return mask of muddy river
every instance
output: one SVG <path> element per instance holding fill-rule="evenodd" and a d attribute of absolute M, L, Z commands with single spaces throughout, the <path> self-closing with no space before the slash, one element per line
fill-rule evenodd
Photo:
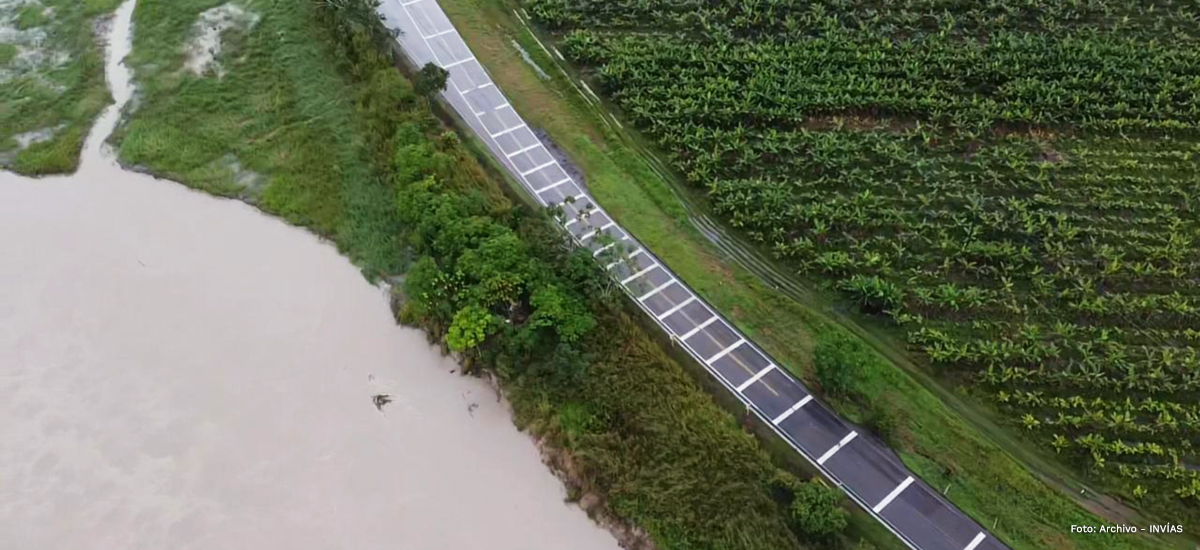
<path fill-rule="evenodd" d="M 543 466 L 532 441 L 513 427 L 509 412 L 486 383 L 451 373 L 458 367 L 429 346 L 420 332 L 394 325 L 385 291 L 369 284 L 332 246 L 241 203 L 213 198 L 172 183 L 120 170 L 102 145 L 130 94 L 129 73 L 111 61 L 128 53 L 132 3 L 125 4 L 114 21 L 107 73 L 118 103 L 105 112 L 89 137 L 81 170 L 75 176 L 32 180 L 0 171 L 0 547 L 26 549 L 410 549 L 615 550 L 616 542 L 575 507 L 564 503 L 565 489 Z M 374 396 L 387 393 L 392 401 L 377 408 Z"/>

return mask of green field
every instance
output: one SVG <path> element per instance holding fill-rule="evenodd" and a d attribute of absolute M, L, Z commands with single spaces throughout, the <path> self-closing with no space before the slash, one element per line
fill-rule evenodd
<path fill-rule="evenodd" d="M 94 29 L 98 18 L 110 13 L 119 4 L 119 0 L 31 0 L 0 3 L 0 107 L 0 167 L 27 175 L 39 175 L 71 172 L 77 167 L 84 140 L 95 118 L 111 100 L 104 81 L 102 50 Z"/>
<path fill-rule="evenodd" d="M 803 274 L 840 290 L 867 312 L 886 316 L 947 378 L 976 386 L 975 395 L 1003 412 L 1013 426 L 1133 504 L 1189 520 L 1200 519 L 1200 284 L 1200 162 L 1200 53 L 1196 40 L 1200 7 L 1190 3 L 1097 1 L 1073 3 L 911 1 L 893 7 L 825 2 L 634 2 L 531 0 L 525 6 L 539 22 L 561 33 L 561 49 L 634 124 L 670 155 L 673 167 L 706 194 L 714 212 Z"/>

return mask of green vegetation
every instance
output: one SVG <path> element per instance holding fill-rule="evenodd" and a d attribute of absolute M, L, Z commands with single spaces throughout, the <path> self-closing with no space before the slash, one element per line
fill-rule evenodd
<path fill-rule="evenodd" d="M 839 505 L 845 498 L 844 494 L 838 489 L 828 486 L 821 478 L 802 483 L 787 474 L 781 474 L 776 482 L 779 487 L 786 488 L 791 494 L 791 502 L 789 506 L 790 520 L 797 531 L 812 540 L 828 540 L 834 535 L 846 528 L 848 515 Z"/>
<path fill-rule="evenodd" d="M 762 276 L 764 265 L 723 237 L 715 247 L 692 223 L 705 227 L 690 211 L 691 193 L 678 194 L 666 170 L 638 139 L 618 125 L 570 73 L 557 67 L 548 43 L 544 49 L 507 0 L 444 0 L 440 2 L 482 63 L 530 125 L 545 130 L 580 169 L 597 200 L 678 274 L 783 364 L 815 387 L 821 387 L 812 362 L 815 345 L 846 340 L 886 368 L 872 369 L 857 391 L 894 400 L 895 418 L 870 418 L 871 411 L 854 398 L 831 398 L 840 412 L 880 433 L 891 423 L 897 450 L 908 466 L 932 485 L 948 489 L 948 498 L 1015 548 L 1192 548 L 1189 541 L 1135 537 L 1103 540 L 1070 534 L 1060 526 L 1114 521 L 1138 521 L 1137 514 L 1081 488 L 1075 478 L 1040 449 L 1025 444 L 994 424 L 988 412 L 935 384 L 895 346 L 888 331 L 857 323 L 858 316 L 845 316 L 820 295 L 800 291 L 804 300 L 797 302 L 793 291 L 780 291 L 778 279 Z M 513 45 L 515 41 L 551 79 L 543 80 Z M 886 532 L 871 541 L 880 548 L 895 542 Z M 622 11 L 630 3 L 612 2 L 612 12 Z M 865 534 L 870 524 L 851 520 Z M 702 3 L 690 11 L 701 11 L 714 3 Z"/>
<path fill-rule="evenodd" d="M 584 248 L 573 250 L 550 218 L 503 204 L 490 204 L 476 193 L 452 191 L 473 182 L 448 183 L 433 170 L 421 170 L 417 179 L 399 182 L 400 212 L 420 259 L 409 273 L 404 287 L 408 298 L 400 319 L 423 326 L 452 349 L 463 351 L 470 367 L 489 366 L 499 374 L 523 420 L 534 424 L 538 433 L 569 449 L 586 477 L 578 480 L 584 489 L 603 495 L 616 515 L 646 529 L 660 548 L 800 548 L 787 526 L 783 507 L 769 496 L 773 466 L 751 437 L 741 432 L 731 417 L 718 409 L 678 365 L 668 359 L 612 298 L 620 297 Z"/>
<path fill-rule="evenodd" d="M 902 437 L 902 432 L 909 423 L 902 418 L 904 408 L 898 406 L 898 400 L 893 389 L 872 387 L 871 381 L 886 379 L 888 367 L 879 357 L 857 341 L 845 335 L 834 333 L 818 342 L 813 357 L 814 369 L 822 390 L 833 400 L 840 401 L 839 408 L 858 411 L 862 423 L 878 436 L 896 448 L 905 448 L 908 437 Z"/>
<path fill-rule="evenodd" d="M 328 45 L 332 34 L 318 19 L 313 2 L 283 3 L 255 0 L 236 4 L 251 15 L 220 33 L 221 53 L 213 61 L 222 68 L 197 74 L 185 68 L 188 47 L 198 34 L 197 22 L 201 14 L 226 4 L 220 0 L 140 0 L 135 11 L 135 42 L 131 61 L 141 100 L 132 117 L 117 133 L 122 164 L 147 168 L 154 173 L 218 195 L 241 198 L 332 240 L 372 278 L 400 271 L 405 257 L 398 235 L 401 229 L 394 205 L 394 188 L 374 166 L 393 155 L 388 130 L 371 126 L 375 113 L 388 112 L 416 98 L 394 95 L 400 75 L 380 73 L 360 83 L 346 80 L 330 69 L 342 64 Z"/>
<path fill-rule="evenodd" d="M 18 53 L 18 49 L 14 44 L 0 43 L 0 67 L 5 67 L 10 63 L 11 63 Z"/>
<path fill-rule="evenodd" d="M 746 434 L 631 317 L 621 296 L 586 251 L 573 251 L 549 214 L 517 204 L 467 150 L 470 144 L 445 128 L 428 100 L 394 68 L 383 41 L 390 39 L 359 1 L 308 3 L 245 2 L 240 6 L 258 17 L 254 25 L 225 30 L 216 68 L 196 74 L 185 69 L 184 48 L 195 20 L 219 1 L 139 0 L 133 67 L 143 97 L 121 134 L 121 160 L 210 192 L 241 198 L 329 237 L 371 275 L 394 276 L 406 255 L 413 256 L 404 278 L 404 305 L 397 314 L 459 353 L 470 369 L 490 368 L 504 384 L 522 422 L 539 435 L 571 475 L 574 493 L 598 498 L 609 515 L 640 528 L 662 549 L 802 549 L 797 537 L 802 524 L 831 538 L 845 521 L 828 500 L 801 494 L 809 485 L 780 485 L 780 472 L 754 438 Z"/>
<path fill-rule="evenodd" d="M 29 2 L 10 2 L 0 7 L 0 34 L 6 42 L 0 42 L 0 126 L 0 167 L 27 175 L 38 175 L 72 172 L 78 165 L 80 152 L 88 130 L 97 116 L 111 99 L 104 81 L 102 51 L 93 29 L 97 18 L 109 13 L 119 4 L 118 0 L 80 2 L 76 0 L 33 0 Z"/>
<path fill-rule="evenodd" d="M 420 95 L 427 97 L 432 97 L 438 93 L 445 90 L 450 72 L 431 62 L 422 67 L 414 78 L 414 85 L 416 92 Z"/>
<path fill-rule="evenodd" d="M 1160 513 L 1200 520 L 1200 409 L 1194 405 L 1200 389 L 1200 254 L 1194 244 L 1199 236 L 1200 52 L 1195 46 L 1200 10 L 1190 3 L 1054 2 L 912 2 L 885 11 L 839 3 L 714 2 L 705 10 L 686 0 L 620 3 L 592 1 L 530 0 L 528 8 L 548 26 L 565 30 L 563 53 L 589 68 L 600 88 L 667 152 L 690 183 L 706 191 L 716 213 L 807 275 L 819 276 L 856 299 L 866 311 L 885 313 L 907 333 L 911 345 L 951 375 L 980 382 L 985 396 L 1040 444 L 1048 444 L 1106 488 Z"/>

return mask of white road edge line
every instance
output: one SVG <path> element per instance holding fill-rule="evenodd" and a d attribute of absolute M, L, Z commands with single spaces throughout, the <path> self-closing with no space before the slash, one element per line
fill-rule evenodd
<path fill-rule="evenodd" d="M 806 396 L 786 411 L 785 411 L 771 421 L 772 423 L 777 426 L 797 411 L 803 407 L 813 399 L 812 395 L 806 395 Z"/>
<path fill-rule="evenodd" d="M 857 437 L 857 431 L 852 431 L 840 441 L 818 459 L 818 464 L 822 465 L 841 449 L 843 447 Z"/>
<path fill-rule="evenodd" d="M 986 537 L 985 533 L 981 532 L 976 535 L 976 536 L 963 550 L 973 550 L 979 546 L 983 541 Z"/>
<path fill-rule="evenodd" d="M 665 312 L 661 314 L 656 316 L 658 320 L 662 320 L 671 315 L 675 313 L 691 303 L 697 299 L 695 295 L 691 295 L 688 299 L 674 306 Z"/>
<path fill-rule="evenodd" d="M 755 383 L 773 369 L 776 367 L 773 363 L 769 363 L 768 366 L 756 373 L 750 378 L 736 388 L 738 392 L 742 392 L 751 385 Z"/>
<path fill-rule="evenodd" d="M 685 341 L 711 324 L 717 321 L 719 316 L 713 315 L 714 316 L 700 324 L 696 326 L 685 334 L 680 337 L 680 341 Z"/>
<path fill-rule="evenodd" d="M 913 483 L 914 479 L 912 476 L 909 476 L 881 501 L 877 505 L 873 507 L 873 511 L 878 514 L 889 504 L 904 491 L 907 487 Z"/>
<path fill-rule="evenodd" d="M 525 127 L 525 123 L 522 123 L 507 129 L 503 130 L 496 134 L 489 134 L 491 138 L 495 139 L 502 136 Z"/>
<path fill-rule="evenodd" d="M 631 275 L 620 282 L 624 286 L 640 277 L 650 271 L 659 267 L 657 263 Z"/>
<path fill-rule="evenodd" d="M 644 301 L 660 292 L 669 286 L 677 282 L 673 279 L 655 288 L 639 298 L 639 301 Z"/>
<path fill-rule="evenodd" d="M 710 365 L 735 350 L 747 341 L 743 338 L 738 338 L 740 339 L 728 347 L 722 350 L 713 356 L 706 360 L 706 364 Z"/>

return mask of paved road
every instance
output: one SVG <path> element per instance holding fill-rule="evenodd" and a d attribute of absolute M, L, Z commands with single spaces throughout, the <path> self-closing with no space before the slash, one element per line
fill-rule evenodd
<path fill-rule="evenodd" d="M 545 147 L 504 97 L 434 0 L 385 0 L 380 10 L 389 26 L 401 30 L 398 40 L 407 56 L 419 66 L 431 61 L 448 70 L 451 76 L 444 96 L 502 164 L 545 206 L 561 205 L 565 214 L 561 221 L 579 245 L 592 249 L 632 299 L 714 376 L 794 448 L 913 549 L 924 550 L 1000 550 L 1008 548 L 912 474 L 884 444 L 840 418 L 715 311 L 608 216 Z"/>

